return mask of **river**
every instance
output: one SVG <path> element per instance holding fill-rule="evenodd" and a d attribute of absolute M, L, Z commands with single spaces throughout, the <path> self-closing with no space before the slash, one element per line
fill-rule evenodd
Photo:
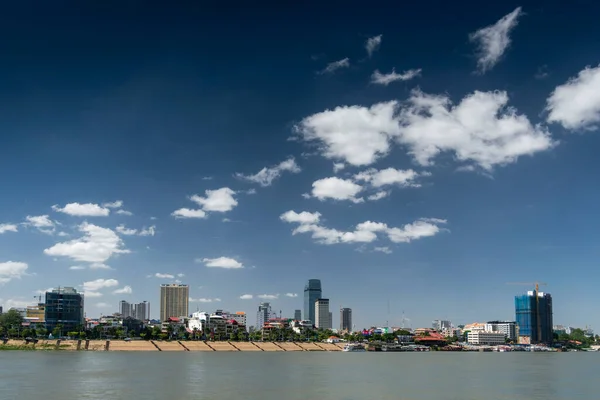
<path fill-rule="evenodd" d="M 211 353 L 201 352 L 54 352 L 2 351 L 0 355 L 0 400 L 122 399 L 217 400 L 275 399 L 298 400 L 314 399 L 325 400 L 510 400 L 570 400 L 598 398 L 597 382 L 592 377 L 600 359 L 599 353 L 456 353 L 442 352 L 420 353 L 349 353 L 315 352 L 274 353 L 262 352 Z"/>

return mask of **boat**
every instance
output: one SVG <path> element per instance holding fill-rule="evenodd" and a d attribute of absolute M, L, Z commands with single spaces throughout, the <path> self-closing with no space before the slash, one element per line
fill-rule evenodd
<path fill-rule="evenodd" d="M 343 351 L 346 352 L 365 352 L 366 350 L 364 346 L 364 345 L 357 343 L 349 343 L 351 344 L 347 344 L 343 347 Z"/>
<path fill-rule="evenodd" d="M 397 352 L 404 351 L 401 345 L 387 344 L 388 345 L 383 345 L 381 349 L 384 352 Z"/>

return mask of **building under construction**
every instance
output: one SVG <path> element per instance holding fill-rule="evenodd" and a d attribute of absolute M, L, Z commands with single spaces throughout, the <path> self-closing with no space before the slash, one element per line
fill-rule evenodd
<path fill-rule="evenodd" d="M 515 296 L 515 303 L 516 321 L 519 327 L 519 343 L 529 343 L 550 344 L 553 340 L 553 321 L 552 298 L 549 293 L 540 292 L 536 284 L 536 289 L 532 291 L 528 291 L 526 295 Z"/>

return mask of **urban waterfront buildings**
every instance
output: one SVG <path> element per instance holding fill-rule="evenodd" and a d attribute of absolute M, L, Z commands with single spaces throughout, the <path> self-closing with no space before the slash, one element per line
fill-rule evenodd
<path fill-rule="evenodd" d="M 135 320 L 145 321 L 150 319 L 150 303 L 146 301 L 143 301 L 143 302 L 133 305 L 133 309 L 132 316 Z"/>
<path fill-rule="evenodd" d="M 528 291 L 526 295 L 515 296 L 515 304 L 516 322 L 519 327 L 519 342 L 524 343 L 551 343 L 553 340 L 553 322 L 552 299 L 551 294 L 534 291 Z"/>
<path fill-rule="evenodd" d="M 344 331 L 351 332 L 352 330 L 352 310 L 349 308 L 341 308 L 340 311 L 340 331 Z"/>
<path fill-rule="evenodd" d="M 316 300 L 314 308 L 315 310 L 315 326 L 320 329 L 332 329 L 331 318 L 331 314 L 329 310 L 329 299 L 324 299 L 320 298 Z"/>
<path fill-rule="evenodd" d="M 271 317 L 271 308 L 270 303 L 266 302 L 264 302 L 259 304 L 258 311 L 257 310 L 256 329 L 258 330 L 262 329 L 265 324 Z"/>
<path fill-rule="evenodd" d="M 441 332 L 445 330 L 448 330 L 452 328 L 452 324 L 451 321 L 447 320 L 434 320 L 432 323 L 432 327 L 439 332 Z"/>
<path fill-rule="evenodd" d="M 297 309 L 296 309 L 294 313 L 294 320 L 298 321 L 302 320 L 301 310 Z"/>
<path fill-rule="evenodd" d="M 498 332 L 474 331 L 470 331 L 467 335 L 467 343 L 475 345 L 500 345 L 506 343 L 506 338 L 504 333 Z"/>
<path fill-rule="evenodd" d="M 61 327 L 61 336 L 70 331 L 79 330 L 84 324 L 84 298 L 82 294 L 77 292 L 73 287 L 63 287 L 45 293 L 45 304 L 44 308 L 45 316 L 45 323 L 47 331 L 52 331 L 57 327 Z"/>
<path fill-rule="evenodd" d="M 322 297 L 322 293 L 321 282 L 319 279 L 310 279 L 307 283 L 304 290 L 304 319 L 309 320 L 314 324 L 316 324 L 315 307 L 315 302 Z"/>
<path fill-rule="evenodd" d="M 160 288 L 160 320 L 165 321 L 170 317 L 177 317 L 188 316 L 189 298 L 189 286 L 181 284 L 163 284 Z"/>
<path fill-rule="evenodd" d="M 485 326 L 485 331 L 490 332 L 503 333 L 506 338 L 516 343 L 518 341 L 519 333 L 519 327 L 515 321 L 488 321 Z"/>
<path fill-rule="evenodd" d="M 131 317 L 133 313 L 133 305 L 124 300 L 121 300 L 119 304 L 119 312 L 123 318 Z"/>

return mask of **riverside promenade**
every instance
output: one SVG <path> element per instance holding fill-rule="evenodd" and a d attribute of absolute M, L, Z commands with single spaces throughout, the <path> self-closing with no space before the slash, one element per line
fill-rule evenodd
<path fill-rule="evenodd" d="M 341 351 L 344 344 L 339 344 L 308 342 L 244 342 L 222 341 L 158 341 L 134 340 L 130 341 L 118 340 L 40 340 L 36 343 L 28 343 L 23 340 L 11 340 L 4 343 L 0 342 L 0 349 L 9 350 L 51 350 L 74 351 L 179 351 L 200 352 L 205 351 L 209 352 L 218 351 L 227 352 L 244 351 L 291 352 L 306 351 Z"/>

